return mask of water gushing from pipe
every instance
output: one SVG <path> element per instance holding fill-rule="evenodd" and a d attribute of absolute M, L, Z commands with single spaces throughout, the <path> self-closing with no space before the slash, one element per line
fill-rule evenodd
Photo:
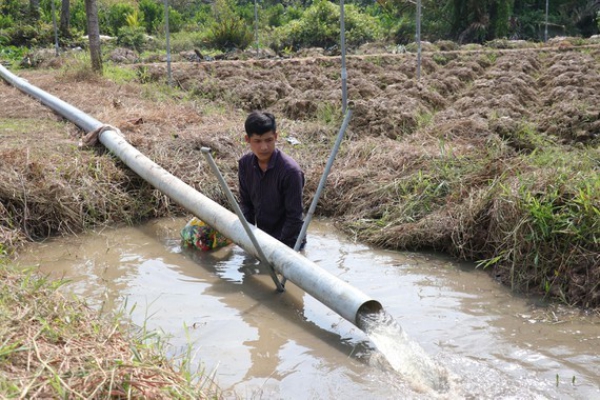
<path fill-rule="evenodd" d="M 370 338 L 392 368 L 414 386 L 425 386 L 439 393 L 447 393 L 450 388 L 449 373 L 443 366 L 431 359 L 425 351 L 418 343 L 411 340 L 396 320 L 384 311 L 374 312 L 359 312 L 358 318 L 358 325 Z"/>

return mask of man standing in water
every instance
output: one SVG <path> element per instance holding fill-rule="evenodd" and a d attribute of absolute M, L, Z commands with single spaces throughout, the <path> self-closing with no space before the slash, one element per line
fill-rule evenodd
<path fill-rule="evenodd" d="M 294 246 L 303 224 L 302 216 L 303 210 L 302 195 L 304 184 L 304 174 L 295 160 L 280 150 L 276 148 L 277 134 L 275 117 L 268 112 L 254 111 L 247 117 L 245 123 L 246 141 L 249 145 L 251 151 L 240 158 L 238 175 L 239 181 L 240 207 L 247 221 L 290 247 Z"/>

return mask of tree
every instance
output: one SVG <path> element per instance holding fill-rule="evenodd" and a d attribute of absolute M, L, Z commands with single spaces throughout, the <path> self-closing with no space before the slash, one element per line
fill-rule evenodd
<path fill-rule="evenodd" d="M 62 37 L 70 37 L 70 31 L 69 33 L 70 23 L 70 0 L 62 0 L 59 25 L 59 29 Z"/>
<path fill-rule="evenodd" d="M 584 1 L 579 1 L 577 5 L 571 9 L 565 7 L 563 13 L 572 16 L 572 21 L 578 32 L 580 32 L 585 37 L 598 33 L 596 21 L 597 15 L 600 10 L 600 0 L 588 0 Z"/>
<path fill-rule="evenodd" d="M 92 68 L 96 73 L 102 74 L 102 65 L 101 50 L 99 29 L 98 10 L 96 0 L 85 0 L 87 20 L 88 36 Z"/>

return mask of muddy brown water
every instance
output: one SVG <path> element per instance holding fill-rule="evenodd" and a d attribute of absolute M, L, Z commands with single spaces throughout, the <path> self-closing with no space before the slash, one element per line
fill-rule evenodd
<path fill-rule="evenodd" d="M 600 399 L 600 321 L 591 317 L 566 319 L 552 318 L 552 311 L 512 294 L 479 269 L 433 255 L 380 250 L 356 243 L 339 233 L 326 221 L 313 221 L 305 255 L 320 266 L 381 302 L 386 310 L 402 327 L 410 342 L 448 372 L 452 387 L 442 393 L 415 383 L 395 370 L 393 364 L 407 361 L 387 349 L 384 355 L 367 335 L 291 283 L 284 294 L 276 293 L 272 282 L 239 247 L 233 245 L 212 253 L 194 253 L 180 248 L 179 231 L 186 221 L 182 219 L 163 219 L 140 226 L 106 230 L 29 246 L 19 259 L 22 265 L 38 264 L 43 272 L 73 280 L 63 290 L 72 291 L 107 309 L 125 309 L 134 323 L 165 333 L 172 357 L 190 354 L 199 367 L 212 374 L 227 398 L 260 399 L 427 399 L 431 398 L 504 399 Z"/>

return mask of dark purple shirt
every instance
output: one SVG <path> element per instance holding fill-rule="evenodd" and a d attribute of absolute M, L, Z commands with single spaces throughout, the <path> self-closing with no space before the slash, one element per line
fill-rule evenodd
<path fill-rule="evenodd" d="M 267 170 L 263 172 L 259 166 L 257 157 L 252 153 L 248 153 L 240 158 L 238 175 L 239 181 L 240 207 L 247 221 L 287 245 L 293 247 L 303 224 L 302 215 L 303 211 L 302 194 L 304 183 L 304 174 L 296 161 L 278 149 L 274 150 L 268 165 Z"/>

